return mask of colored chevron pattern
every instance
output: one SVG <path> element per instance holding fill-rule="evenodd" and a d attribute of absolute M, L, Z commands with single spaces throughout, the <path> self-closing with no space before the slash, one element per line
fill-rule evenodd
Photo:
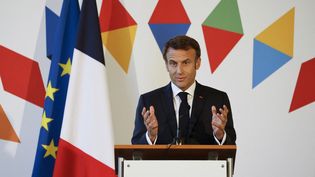
<path fill-rule="evenodd" d="M 129 65 L 133 46 L 136 33 L 137 25 L 134 19 L 130 15 L 120 2 L 116 0 L 103 0 L 100 15 L 100 23 L 102 36 L 102 40 L 107 49 L 126 73 L 128 72 Z"/>
<path fill-rule="evenodd" d="M 298 109 L 315 101 L 315 77 L 314 79 L 315 73 L 315 58 L 313 58 L 308 61 L 304 62 L 301 66 L 299 74 L 294 92 L 289 111 L 290 112 L 294 111 Z"/>
<path fill-rule="evenodd" d="M 20 143 L 20 140 L 12 126 L 6 114 L 5 113 L 4 109 L 2 107 L 0 103 L 0 139 L 1 139 L 18 143 Z"/>
<path fill-rule="evenodd" d="M 236 0 L 222 0 L 209 15 L 202 24 L 202 28 L 206 45 L 211 71 L 213 73 L 223 61 L 228 54 L 243 36 L 243 31 L 238 5 Z"/>
<path fill-rule="evenodd" d="M 293 7 L 292 9 L 285 14 L 254 38 L 254 42 L 253 73 L 253 82 L 252 87 L 255 87 L 285 64 L 293 57 L 294 32 L 294 17 L 295 11 Z"/>
<path fill-rule="evenodd" d="M 180 35 L 184 35 L 186 34 L 191 23 L 182 4 L 180 0 L 174 0 L 170 1 L 166 0 L 159 0 L 149 21 L 149 25 L 155 39 L 159 47 L 161 52 L 162 52 L 164 45 L 167 41 L 169 39 L 175 36 Z"/>
<path fill-rule="evenodd" d="M 19 54 L 0 45 L 0 74 L 4 89 L 6 91 L 10 93 L 34 104 L 38 106 L 43 107 L 44 102 L 45 90 L 38 63 L 26 57 Z"/>

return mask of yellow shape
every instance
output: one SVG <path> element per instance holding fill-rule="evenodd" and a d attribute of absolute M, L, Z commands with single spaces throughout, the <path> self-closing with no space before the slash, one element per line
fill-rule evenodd
<path fill-rule="evenodd" d="M 46 151 L 46 152 L 44 156 L 44 158 L 50 155 L 56 159 L 56 154 L 58 147 L 54 145 L 54 143 L 53 139 L 52 139 L 49 145 L 42 145 L 42 146 Z"/>
<path fill-rule="evenodd" d="M 50 99 L 54 101 L 54 93 L 58 91 L 60 89 L 54 88 L 51 86 L 51 81 L 49 81 L 49 83 L 47 87 L 46 92 L 45 98 L 47 97 L 52 98 Z"/>
<path fill-rule="evenodd" d="M 128 71 L 131 55 L 132 50 L 134 42 L 136 31 L 137 26 L 135 24 L 134 26 L 130 26 L 125 28 L 122 28 L 102 33 L 102 39 L 103 43 L 111 54 L 127 74 Z"/>
<path fill-rule="evenodd" d="M 285 14 L 258 35 L 257 34 L 256 39 L 263 43 L 268 45 L 291 57 L 293 57 L 294 36 L 294 20 L 295 8 L 293 8 Z"/>
<path fill-rule="evenodd" d="M 54 119 L 47 117 L 46 116 L 45 110 L 42 117 L 42 121 L 41 126 L 47 130 L 48 132 L 48 123 L 52 121 Z"/>
<path fill-rule="evenodd" d="M 69 57 L 66 64 L 59 63 L 59 66 L 62 67 L 63 70 L 61 74 L 61 77 L 67 74 L 69 74 L 70 76 L 71 70 L 71 61 Z"/>

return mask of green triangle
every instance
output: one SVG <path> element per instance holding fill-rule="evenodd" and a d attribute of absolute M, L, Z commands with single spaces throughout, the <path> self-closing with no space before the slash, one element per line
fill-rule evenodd
<path fill-rule="evenodd" d="M 238 7 L 237 0 L 221 0 L 221 1 L 209 15 L 205 21 L 204 21 L 203 25 L 208 26 L 214 27 L 216 28 L 225 30 L 238 33 L 243 34 L 243 30 L 240 16 Z"/>

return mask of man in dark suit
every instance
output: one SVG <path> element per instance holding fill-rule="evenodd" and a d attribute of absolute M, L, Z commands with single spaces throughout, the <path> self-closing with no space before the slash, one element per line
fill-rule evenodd
<path fill-rule="evenodd" d="M 173 143 L 188 144 L 235 144 L 236 138 L 236 134 L 234 129 L 231 109 L 229 100 L 226 93 L 200 84 L 195 80 L 196 72 L 199 68 L 201 63 L 200 54 L 200 46 L 196 40 L 187 36 L 178 36 L 169 40 L 164 47 L 163 56 L 171 81 L 168 85 L 144 94 L 140 96 L 136 112 L 135 121 L 135 126 L 132 139 L 132 144 L 169 144 Z"/>

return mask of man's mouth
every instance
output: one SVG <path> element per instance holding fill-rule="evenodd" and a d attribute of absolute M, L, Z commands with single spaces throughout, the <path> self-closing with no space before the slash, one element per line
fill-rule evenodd
<path fill-rule="evenodd" d="M 181 82 L 185 80 L 185 78 L 183 77 L 178 77 L 175 79 L 179 82 Z"/>

